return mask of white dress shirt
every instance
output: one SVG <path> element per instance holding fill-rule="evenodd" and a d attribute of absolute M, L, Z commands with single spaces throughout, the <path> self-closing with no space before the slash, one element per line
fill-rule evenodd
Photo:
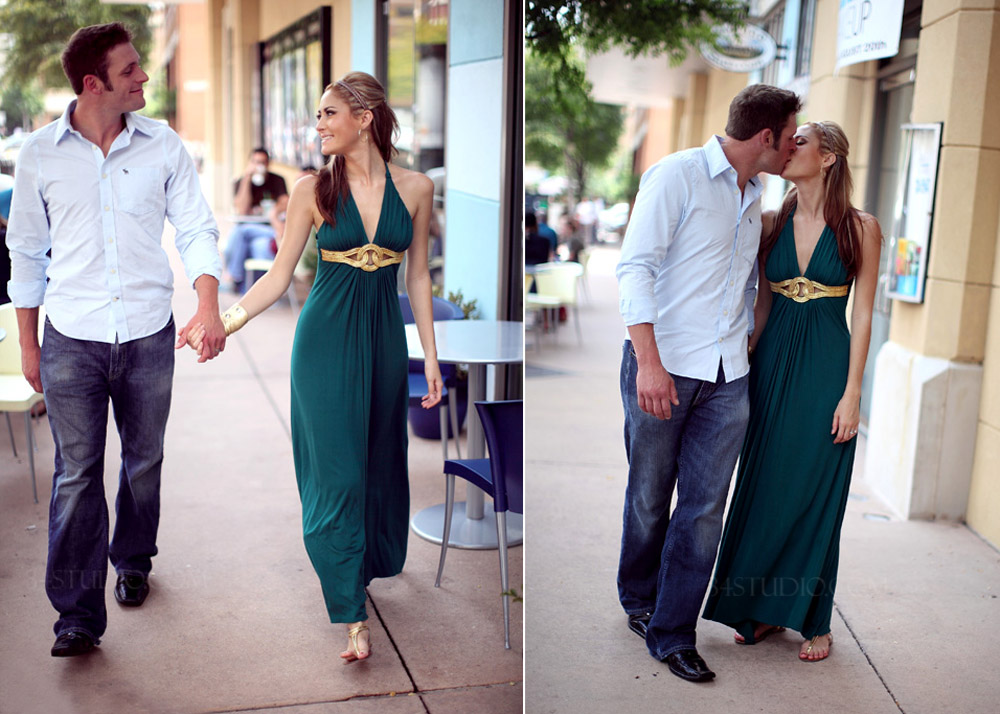
<path fill-rule="evenodd" d="M 760 211 L 761 180 L 750 178 L 742 193 L 737 185 L 737 174 L 723 152 L 719 137 L 712 137 L 705 146 L 668 155 L 644 173 L 623 243 L 617 272 L 621 313 L 627 326 L 652 323 L 662 364 L 670 374 L 714 382 L 721 362 L 727 382 L 745 375 L 749 370 L 746 341 L 751 330 L 756 278 L 756 260 L 760 236 Z"/>
<path fill-rule="evenodd" d="M 58 331 L 70 338 L 108 343 L 132 341 L 156 333 L 170 321 L 174 277 L 161 242 L 165 217 L 177 228 L 175 242 L 191 284 L 204 273 L 219 279 L 223 270 L 217 247 L 218 231 L 213 214 L 203 196 L 194 164 L 176 133 L 166 125 L 134 113 L 125 113 L 125 127 L 115 139 L 107 156 L 73 127 L 69 118 L 77 105 L 74 99 L 60 119 L 34 132 L 20 149 L 7 236 L 12 266 L 8 292 L 15 307 L 30 308 L 45 304 L 47 316 Z"/>

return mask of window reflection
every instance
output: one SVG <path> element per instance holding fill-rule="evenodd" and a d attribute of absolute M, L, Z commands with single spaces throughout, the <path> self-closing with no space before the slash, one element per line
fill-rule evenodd
<path fill-rule="evenodd" d="M 433 179 L 435 185 L 434 214 L 430 229 L 430 262 L 432 279 L 436 285 L 443 282 L 442 272 L 445 230 L 444 219 L 444 179 L 448 20 L 449 0 L 389 0 L 386 29 L 387 75 L 386 88 L 389 102 L 400 122 L 400 135 L 396 145 L 399 151 L 395 163 L 425 173 Z"/>

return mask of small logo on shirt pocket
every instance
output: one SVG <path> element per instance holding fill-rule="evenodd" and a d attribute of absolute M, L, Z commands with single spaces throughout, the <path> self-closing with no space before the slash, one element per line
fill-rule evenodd
<path fill-rule="evenodd" d="M 116 188 L 116 202 L 119 210 L 135 215 L 140 215 L 157 210 L 163 210 L 164 202 L 164 186 L 159 169 L 154 167 L 130 167 L 121 169 L 118 173 L 118 184 Z"/>

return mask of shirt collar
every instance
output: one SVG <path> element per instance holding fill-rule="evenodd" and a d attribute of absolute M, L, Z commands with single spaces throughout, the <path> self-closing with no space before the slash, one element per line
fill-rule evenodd
<path fill-rule="evenodd" d="M 714 134 L 703 147 L 705 151 L 708 165 L 709 174 L 710 178 L 714 179 L 728 170 L 732 171 L 735 178 L 736 171 L 729 161 L 724 152 L 721 145 L 722 137 Z M 748 184 L 755 188 L 760 187 L 760 180 L 756 175 L 749 179 Z"/>
<path fill-rule="evenodd" d="M 73 99 L 59 119 L 57 125 L 54 139 L 54 143 L 58 144 L 67 133 L 71 133 L 76 131 L 73 127 L 70 118 L 77 105 L 77 100 Z M 149 136 L 149 132 L 137 123 L 132 112 L 124 112 L 125 122 L 125 130 L 130 137 L 137 131 Z"/>
<path fill-rule="evenodd" d="M 65 135 L 74 131 L 71 122 L 70 117 L 75 109 L 77 102 L 76 98 L 70 102 L 58 121 L 54 138 L 54 144 L 58 144 Z"/>

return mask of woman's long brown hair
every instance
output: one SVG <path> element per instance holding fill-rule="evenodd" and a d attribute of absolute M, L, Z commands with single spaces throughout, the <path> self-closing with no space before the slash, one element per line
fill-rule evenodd
<path fill-rule="evenodd" d="M 849 143 L 842 129 L 834 121 L 808 122 L 819 142 L 821 153 L 833 153 L 836 157 L 835 162 L 827 169 L 824 179 L 825 200 L 824 209 L 824 221 L 833 230 L 837 243 L 839 256 L 847 269 L 847 280 L 851 281 L 858 271 L 862 260 L 860 217 L 858 210 L 853 207 L 850 200 L 853 189 L 853 182 L 847 161 Z M 797 203 L 797 188 L 793 187 L 786 193 L 769 236 L 762 238 L 760 252 L 764 257 L 769 254 Z"/>
<path fill-rule="evenodd" d="M 327 86 L 323 92 L 333 92 L 350 107 L 352 116 L 358 116 L 369 109 L 373 116 L 368 130 L 383 160 L 388 163 L 397 152 L 392 142 L 399 128 L 398 121 L 392 109 L 388 106 L 384 89 L 377 79 L 365 72 L 350 72 L 337 82 Z M 345 168 L 345 158 L 341 155 L 334 155 L 330 159 L 325 170 L 319 170 L 315 191 L 317 206 L 325 221 L 333 227 L 336 223 L 335 216 L 339 203 L 347 198 L 349 189 Z"/>

